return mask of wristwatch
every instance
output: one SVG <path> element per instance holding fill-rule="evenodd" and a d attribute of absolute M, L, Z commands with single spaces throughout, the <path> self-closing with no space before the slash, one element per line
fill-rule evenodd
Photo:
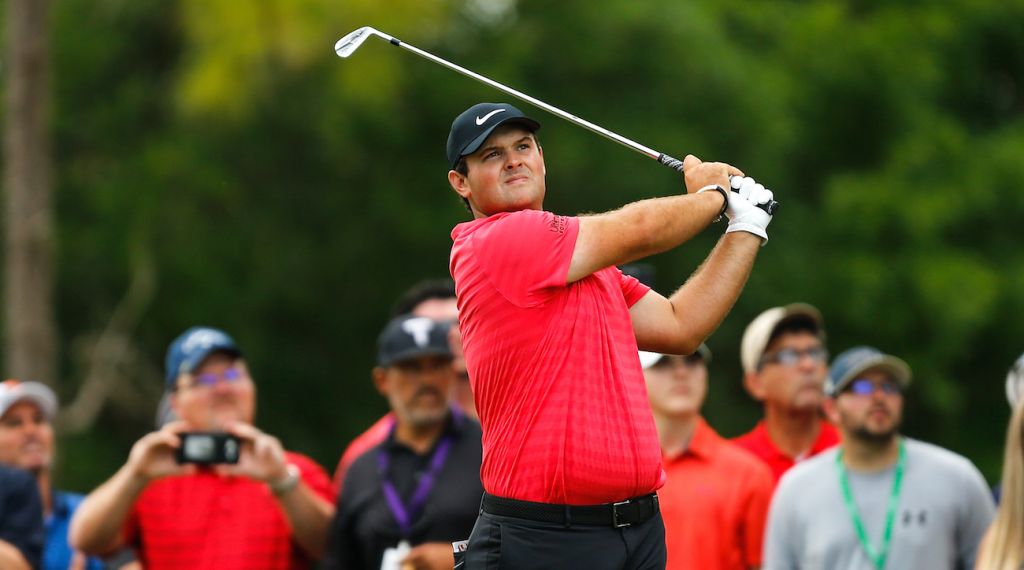
<path fill-rule="evenodd" d="M 298 467 L 290 463 L 286 465 L 287 474 L 279 480 L 267 483 L 270 489 L 275 496 L 282 496 L 293 490 L 298 484 L 300 480 L 300 471 Z"/>
<path fill-rule="evenodd" d="M 698 194 L 707 191 L 713 190 L 718 192 L 722 195 L 724 202 L 722 207 L 713 222 L 719 222 L 727 210 L 728 206 L 729 195 L 727 190 L 721 186 L 716 184 L 710 184 L 699 189 L 696 193 Z"/>

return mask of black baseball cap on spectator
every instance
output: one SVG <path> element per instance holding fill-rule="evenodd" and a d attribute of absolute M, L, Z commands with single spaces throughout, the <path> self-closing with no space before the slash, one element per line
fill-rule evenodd
<path fill-rule="evenodd" d="M 539 122 L 526 116 L 518 108 L 506 103 L 480 103 L 471 107 L 454 119 L 447 142 L 447 157 L 450 165 L 453 170 L 462 157 L 477 151 L 491 133 L 498 127 L 505 124 L 516 123 L 523 125 L 532 132 L 537 131 L 541 126 Z"/>
<path fill-rule="evenodd" d="M 406 314 L 394 318 L 386 326 L 378 339 L 378 366 L 388 367 L 398 362 L 424 356 L 441 356 L 454 358 L 448 338 L 449 324 L 425 317 L 419 317 Z"/>

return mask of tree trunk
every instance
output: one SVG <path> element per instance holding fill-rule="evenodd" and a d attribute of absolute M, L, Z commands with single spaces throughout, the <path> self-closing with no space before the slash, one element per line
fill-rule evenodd
<path fill-rule="evenodd" d="M 49 0 L 7 0 L 5 77 L 6 113 L 4 140 L 4 171 L 6 240 L 4 317 L 5 347 L 5 375 L 53 384 L 57 379 L 56 343 L 52 293 L 53 222 L 49 133 L 50 94 L 49 53 Z"/>

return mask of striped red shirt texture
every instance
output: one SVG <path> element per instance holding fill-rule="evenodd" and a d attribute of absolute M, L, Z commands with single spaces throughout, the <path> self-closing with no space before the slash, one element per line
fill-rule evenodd
<path fill-rule="evenodd" d="M 134 504 L 124 529 L 127 543 L 136 547 L 142 566 L 147 570 L 183 569 L 198 570 L 296 570 L 310 568 L 311 562 L 292 539 L 291 529 L 283 511 L 267 485 L 247 478 L 221 476 L 207 468 L 194 475 L 164 478 L 150 484 Z M 334 493 L 328 474 L 307 456 L 286 452 L 287 461 L 298 467 L 303 480 L 315 493 L 334 504 Z"/>
<path fill-rule="evenodd" d="M 481 477 L 485 491 L 496 496 L 528 501 L 580 505 L 607 503 L 654 492 L 664 481 L 659 444 L 638 356 L 629 310 L 650 289 L 611 266 L 571 284 L 565 282 L 579 229 L 579 219 L 533 210 L 494 215 L 455 226 L 452 232 L 453 244 L 450 269 L 456 283 L 463 345 L 476 404 L 483 430 L 483 459 Z"/>

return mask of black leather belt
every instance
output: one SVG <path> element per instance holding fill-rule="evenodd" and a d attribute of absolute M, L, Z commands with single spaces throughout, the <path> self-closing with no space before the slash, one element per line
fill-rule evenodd
<path fill-rule="evenodd" d="M 551 504 L 516 500 L 498 497 L 484 493 L 481 508 L 486 513 L 543 522 L 562 524 L 568 526 L 575 524 L 620 528 L 643 523 L 656 515 L 659 511 L 657 494 L 652 494 L 614 503 L 582 506 Z"/>

